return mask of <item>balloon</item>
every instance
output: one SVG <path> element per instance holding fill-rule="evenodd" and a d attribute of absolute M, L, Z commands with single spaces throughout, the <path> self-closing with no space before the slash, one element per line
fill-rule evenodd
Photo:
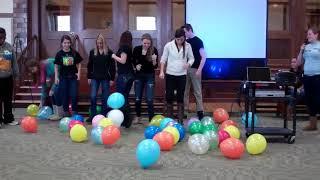
<path fill-rule="evenodd" d="M 237 123 L 235 121 L 229 120 L 227 120 L 223 122 L 219 127 L 219 129 L 223 129 L 228 126 L 230 125 L 234 125 L 232 126 L 238 127 Z"/>
<path fill-rule="evenodd" d="M 199 134 L 203 133 L 204 128 L 200 121 L 196 121 L 192 123 L 191 124 L 189 127 L 189 131 L 191 135 L 195 134 Z"/>
<path fill-rule="evenodd" d="M 220 145 L 220 150 L 223 155 L 228 158 L 233 159 L 238 159 L 243 155 L 244 149 L 244 144 L 238 139 L 232 137 L 223 141 Z"/>
<path fill-rule="evenodd" d="M 78 114 L 76 114 L 72 116 L 71 119 L 72 120 L 81 121 L 79 122 L 84 122 L 84 117 Z"/>
<path fill-rule="evenodd" d="M 196 117 L 191 117 L 188 121 L 187 125 L 188 129 L 189 129 L 189 128 L 192 123 L 196 121 L 201 121 Z"/>
<path fill-rule="evenodd" d="M 225 127 L 227 128 L 224 128 L 225 131 L 229 133 L 230 136 L 238 139 L 240 138 L 240 132 L 238 128 L 232 125 L 229 126 Z"/>
<path fill-rule="evenodd" d="M 204 154 L 208 151 L 210 146 L 209 145 L 209 141 L 207 137 L 201 134 L 195 134 L 191 136 L 190 136 L 188 140 L 188 146 L 191 151 L 192 152 L 196 154 Z"/>
<path fill-rule="evenodd" d="M 71 120 L 69 123 L 69 130 L 74 126 L 77 124 L 81 125 L 85 125 L 80 121 L 74 120 Z"/>
<path fill-rule="evenodd" d="M 107 101 L 107 105 L 110 107 L 114 109 L 118 109 L 122 107 L 123 106 L 125 102 L 125 98 L 124 97 L 121 93 L 115 92 L 116 93 L 112 93 L 108 98 Z"/>
<path fill-rule="evenodd" d="M 102 113 L 102 109 L 101 106 L 96 106 L 96 114 L 101 114 Z M 89 116 L 91 117 L 92 114 L 91 109 L 89 106 Z"/>
<path fill-rule="evenodd" d="M 205 126 L 206 125 L 215 124 L 212 118 L 208 116 L 206 116 L 201 119 L 201 123 Z"/>
<path fill-rule="evenodd" d="M 216 124 L 209 124 L 204 126 L 203 125 L 203 129 L 204 133 L 206 131 L 213 131 L 217 132 L 218 128 Z"/>
<path fill-rule="evenodd" d="M 215 122 L 220 123 L 221 123 L 229 119 L 229 115 L 227 111 L 225 109 L 221 108 L 217 108 L 213 113 L 213 115 Z"/>
<path fill-rule="evenodd" d="M 98 127 L 94 127 L 91 131 L 91 140 L 96 144 L 103 144 L 102 139 L 102 133 L 104 128 L 100 126 L 96 126 Z"/>
<path fill-rule="evenodd" d="M 151 166 L 157 162 L 160 156 L 160 148 L 159 144 L 155 141 L 151 139 L 145 139 L 138 144 L 136 151 L 136 157 L 139 163 L 142 168 L 147 168 Z"/>
<path fill-rule="evenodd" d="M 203 135 L 207 137 L 209 141 L 210 149 L 216 149 L 218 147 L 219 141 L 218 134 L 214 131 L 205 131 Z"/>
<path fill-rule="evenodd" d="M 95 116 L 94 117 L 92 120 L 92 125 L 93 127 L 97 127 L 98 126 L 101 119 L 105 118 L 106 117 L 100 114 L 99 114 Z"/>
<path fill-rule="evenodd" d="M 164 151 L 168 151 L 172 150 L 172 149 L 174 145 L 174 138 L 172 134 L 168 132 L 164 131 L 163 131 L 159 133 L 154 136 L 153 139 L 154 140 L 159 144 L 161 150 Z"/>
<path fill-rule="evenodd" d="M 32 133 L 36 133 L 38 128 L 38 126 L 36 118 L 29 116 L 24 117 L 21 121 L 21 128 L 25 131 L 23 132 Z"/>
<path fill-rule="evenodd" d="M 32 104 L 28 106 L 27 109 L 27 115 L 29 116 L 33 116 L 33 117 L 37 116 L 39 109 L 39 107 L 37 105 L 33 104 Z"/>
<path fill-rule="evenodd" d="M 219 130 L 218 132 L 219 142 L 219 146 L 221 143 L 222 142 L 226 139 L 230 138 L 230 134 L 224 130 Z"/>
<path fill-rule="evenodd" d="M 168 126 L 174 126 L 175 124 L 179 124 L 179 123 L 173 120 L 173 121 L 168 122 L 167 125 Z"/>
<path fill-rule="evenodd" d="M 70 132 L 70 136 L 72 141 L 75 142 L 83 142 L 87 140 L 87 131 L 85 127 L 83 125 L 79 124 L 75 124 L 71 129 Z"/>
<path fill-rule="evenodd" d="M 103 144 L 108 145 L 112 145 L 116 143 L 119 139 L 121 135 L 120 136 L 120 131 L 118 127 L 114 125 L 110 125 L 110 126 L 105 127 L 102 133 L 102 140 Z"/>
<path fill-rule="evenodd" d="M 159 126 L 161 130 L 165 129 L 168 123 L 175 120 L 171 119 L 172 118 L 165 118 L 160 122 L 160 126 Z"/>
<path fill-rule="evenodd" d="M 246 148 L 249 154 L 255 155 L 263 153 L 266 150 L 267 146 L 267 142 L 265 138 L 265 137 L 260 134 L 253 134 L 249 136 L 246 142 Z"/>
<path fill-rule="evenodd" d="M 248 112 L 248 127 L 251 127 L 252 125 L 252 112 Z M 254 118 L 254 127 L 257 127 L 259 124 L 259 119 L 257 115 L 255 113 Z M 241 116 L 241 121 L 243 125 L 245 125 L 246 119 L 246 113 L 242 113 L 244 114 Z"/>
<path fill-rule="evenodd" d="M 177 128 L 170 126 L 166 127 L 163 131 L 164 131 L 168 132 L 172 134 L 174 138 L 174 144 L 177 144 L 178 140 L 179 142 L 180 137 L 179 130 L 178 132 Z"/>
<path fill-rule="evenodd" d="M 60 121 L 59 126 L 59 130 L 62 132 L 68 132 L 69 128 L 69 124 L 71 120 L 69 117 L 64 117 L 66 118 L 62 118 Z"/>
<path fill-rule="evenodd" d="M 115 109 L 110 111 L 109 111 L 107 115 L 107 117 L 111 119 L 114 125 L 117 125 L 115 126 L 120 127 L 124 119 L 124 114 L 122 113 L 123 112 L 117 109 Z"/>
<path fill-rule="evenodd" d="M 49 118 L 49 116 L 53 114 L 53 112 L 51 108 L 52 107 L 46 106 L 42 106 L 44 107 L 40 108 L 40 110 L 39 110 L 37 115 L 38 119 L 45 120 Z"/>
<path fill-rule="evenodd" d="M 165 117 L 161 115 L 155 115 L 151 120 L 150 125 L 156 126 L 160 126 L 160 121 L 161 123 L 162 119 L 166 118 Z"/>
<path fill-rule="evenodd" d="M 161 132 L 160 128 L 156 126 L 149 126 L 145 129 L 144 134 L 145 138 L 148 139 L 153 139 L 153 138 L 157 133 Z"/>
<path fill-rule="evenodd" d="M 184 139 L 185 135 L 185 131 L 184 127 L 180 124 L 174 124 L 173 127 L 175 127 L 179 132 L 179 141 L 182 141 Z"/>
<path fill-rule="evenodd" d="M 113 125 L 113 123 L 111 119 L 109 118 L 104 118 L 102 119 L 101 119 L 98 125 L 99 126 L 103 127 L 104 128 L 108 126 Z"/>

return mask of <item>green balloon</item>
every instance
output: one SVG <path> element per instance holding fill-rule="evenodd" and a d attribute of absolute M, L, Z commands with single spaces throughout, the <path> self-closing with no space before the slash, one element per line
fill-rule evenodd
<path fill-rule="evenodd" d="M 189 127 L 189 131 L 191 135 L 196 134 L 202 134 L 204 132 L 204 128 L 202 124 L 200 123 L 202 122 L 196 121 L 192 123 L 191 124 Z"/>
<path fill-rule="evenodd" d="M 201 122 L 204 126 L 214 124 L 216 123 L 212 120 L 214 119 L 208 116 L 203 117 L 201 120 Z"/>
<path fill-rule="evenodd" d="M 212 131 L 217 132 L 218 130 L 218 126 L 215 124 L 209 124 L 204 126 L 203 125 L 204 132 L 207 131 Z"/>
<path fill-rule="evenodd" d="M 101 106 L 96 106 L 96 110 L 97 114 L 101 114 L 102 110 Z M 91 109 L 89 106 L 89 116 L 91 116 Z"/>
<path fill-rule="evenodd" d="M 216 149 L 218 146 L 219 141 L 217 133 L 213 131 L 205 131 L 203 135 L 207 137 L 209 140 L 210 149 Z"/>

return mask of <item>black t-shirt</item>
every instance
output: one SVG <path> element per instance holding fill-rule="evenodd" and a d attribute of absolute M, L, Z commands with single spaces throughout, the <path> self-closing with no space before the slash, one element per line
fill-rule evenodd
<path fill-rule="evenodd" d="M 134 66 L 132 59 L 132 48 L 131 48 L 128 46 L 125 45 L 120 47 L 116 54 L 119 57 L 121 57 L 121 53 L 125 53 L 127 55 L 127 59 L 125 64 L 124 64 L 117 62 L 118 72 L 118 74 L 122 74 L 133 73 L 133 64 Z"/>
<path fill-rule="evenodd" d="M 88 79 L 109 80 L 114 80 L 115 76 L 115 63 L 113 59 L 111 57 L 113 53 L 111 50 L 108 50 L 107 54 L 100 54 L 98 51 L 98 53 L 95 57 L 94 53 L 94 49 L 90 51 L 89 60 L 87 66 L 87 77 Z"/>
<path fill-rule="evenodd" d="M 198 68 L 200 64 L 201 60 L 201 56 L 199 50 L 204 47 L 202 40 L 196 36 L 192 37 L 194 38 L 187 39 L 187 42 L 191 44 L 192 49 L 194 57 L 194 62 L 192 66 L 190 67 L 193 68 Z"/>
<path fill-rule="evenodd" d="M 155 73 L 155 70 L 158 66 L 158 60 L 156 64 L 157 65 L 153 65 L 152 59 L 147 58 L 147 55 L 142 55 L 142 45 L 138 46 L 136 46 L 133 51 L 133 60 L 135 64 L 135 65 L 140 64 L 141 64 L 141 69 L 139 72 L 138 70 L 135 72 L 140 73 Z M 158 52 L 156 48 L 154 48 L 154 50 L 153 54 L 157 55 L 157 59 L 158 57 Z"/>
<path fill-rule="evenodd" d="M 79 64 L 83 59 L 77 51 L 70 50 L 69 52 L 66 52 L 62 50 L 58 51 L 55 58 L 54 64 L 60 65 L 60 76 L 63 77 L 71 77 L 76 76 L 74 75 L 79 72 L 78 71 L 76 64 Z"/>

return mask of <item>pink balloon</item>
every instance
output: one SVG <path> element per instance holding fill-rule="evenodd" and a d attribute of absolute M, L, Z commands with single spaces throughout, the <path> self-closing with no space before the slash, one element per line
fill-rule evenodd
<path fill-rule="evenodd" d="M 220 146 L 220 143 L 229 138 L 230 138 L 230 136 L 228 132 L 224 130 L 222 130 L 222 129 L 218 131 L 219 143 Z"/>
<path fill-rule="evenodd" d="M 100 114 L 99 114 L 95 116 L 94 117 L 92 121 L 92 125 L 93 127 L 97 127 L 98 126 L 100 121 L 102 121 L 100 120 L 106 117 Z"/>
<path fill-rule="evenodd" d="M 73 120 L 71 120 L 69 124 L 69 130 L 75 125 L 77 124 L 84 125 L 81 121 Z"/>

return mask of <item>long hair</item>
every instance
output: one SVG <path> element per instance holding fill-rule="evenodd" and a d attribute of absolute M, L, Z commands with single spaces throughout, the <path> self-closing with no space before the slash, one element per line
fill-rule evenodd
<path fill-rule="evenodd" d="M 180 28 L 176 30 L 175 34 L 175 38 L 185 37 L 183 38 L 186 39 L 185 32 L 183 28 Z M 186 43 L 185 39 L 183 43 L 182 42 L 183 50 L 183 58 L 185 58 L 185 41 Z M 176 46 L 177 46 L 176 40 L 175 42 Z"/>
<path fill-rule="evenodd" d="M 132 35 L 130 31 L 126 31 L 122 33 L 120 39 L 119 44 L 119 48 L 123 46 L 129 46 L 130 49 L 132 49 Z"/>
<path fill-rule="evenodd" d="M 148 40 L 151 42 L 150 45 L 150 46 L 147 51 L 147 58 L 150 62 L 152 60 L 152 56 L 154 52 L 153 40 L 152 39 L 151 35 L 148 33 L 146 33 L 142 35 L 141 40 L 147 39 Z"/>
<path fill-rule="evenodd" d="M 106 55 L 107 55 L 108 51 L 108 47 L 107 46 L 104 38 L 102 34 L 99 34 L 96 39 L 96 45 L 94 49 L 94 56 L 97 56 L 98 54 L 98 49 L 99 51 L 98 47 L 97 42 L 98 44 L 98 40 L 101 40 L 103 44 L 103 54 Z"/>

